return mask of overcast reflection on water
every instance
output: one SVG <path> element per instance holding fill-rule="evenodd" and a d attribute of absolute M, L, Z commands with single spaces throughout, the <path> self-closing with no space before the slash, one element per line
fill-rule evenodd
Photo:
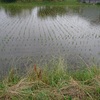
<path fill-rule="evenodd" d="M 16 8 L 4 7 L 6 8 L 1 7 L 0 10 L 0 68 L 1 74 L 5 73 L 13 65 L 15 65 L 20 68 L 26 67 L 25 64 L 28 66 L 32 63 L 43 63 L 47 62 L 54 57 L 60 57 L 64 58 L 65 62 L 71 67 L 69 68 L 79 67 L 80 64 L 84 61 L 88 64 L 100 64 L 100 12 L 100 7 L 92 7 L 94 6 L 88 7 L 78 7 L 80 6 L 72 7 L 57 7 L 49 6 L 51 7 L 42 6 L 44 7 L 24 8 Z"/>

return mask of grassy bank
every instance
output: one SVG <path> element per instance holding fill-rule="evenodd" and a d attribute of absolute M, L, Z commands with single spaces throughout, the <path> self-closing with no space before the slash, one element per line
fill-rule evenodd
<path fill-rule="evenodd" d="M 38 67 L 40 66 L 34 65 L 33 67 L 29 68 L 26 74 L 22 76 L 19 76 L 16 71 L 17 70 L 12 69 L 9 73 L 9 74 L 5 79 L 0 82 L 0 100 L 100 100 L 100 68 L 94 67 L 96 66 L 91 67 L 85 66 L 87 67 L 83 70 L 79 70 L 72 72 L 73 71 L 68 71 L 63 64 L 63 62 L 62 60 L 58 60 L 60 61 L 56 63 L 49 67 L 46 65 L 42 68 Z"/>
<path fill-rule="evenodd" d="M 9 6 L 44 6 L 42 5 L 48 6 L 52 6 L 50 5 L 55 6 L 65 6 L 70 5 L 68 6 L 73 6 L 78 5 L 76 6 L 87 5 L 91 5 L 89 4 L 88 4 L 77 2 L 77 0 L 71 0 L 57 1 L 47 1 L 43 0 L 45 1 L 33 1 L 29 2 L 31 1 L 21 2 L 17 1 L 19 2 L 9 3 L 1 3 L 0 1 L 0 5 Z"/>

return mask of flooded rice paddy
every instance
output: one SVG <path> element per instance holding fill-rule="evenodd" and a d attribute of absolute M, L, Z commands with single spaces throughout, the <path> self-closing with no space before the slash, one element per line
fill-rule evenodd
<path fill-rule="evenodd" d="M 39 64 L 42 66 L 43 63 L 47 63 L 53 58 L 57 58 L 62 57 L 67 64 L 70 69 L 75 68 L 81 68 L 80 64 L 84 63 L 84 62 L 90 65 L 93 64 L 100 65 L 100 7 L 92 7 L 94 6 L 86 7 L 58 7 L 54 7 L 52 6 L 48 7 L 42 6 L 44 7 L 24 8 L 4 7 L 0 7 L 0 74 L 2 75 L 8 71 L 10 67 L 16 66 L 17 67 L 22 69 L 22 70 L 26 68 L 26 66 L 28 66 L 33 63 L 35 64 Z"/>

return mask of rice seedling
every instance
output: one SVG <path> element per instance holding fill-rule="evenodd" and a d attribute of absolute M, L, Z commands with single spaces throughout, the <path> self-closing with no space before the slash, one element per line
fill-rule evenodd
<path fill-rule="evenodd" d="M 82 12 L 85 12 L 84 7 L 75 12 L 71 9 L 69 7 L 65 7 L 64 9 L 56 7 L 56 8 L 52 6 L 53 7 L 44 7 L 46 9 L 39 9 L 43 7 L 38 7 L 37 7 L 31 10 L 29 14 L 23 13 L 27 10 L 24 9 L 22 10 L 23 14 L 27 17 L 23 17 L 23 16 L 19 14 L 11 16 L 7 15 L 5 11 L 4 20 L 1 20 L 4 17 L 0 16 L 0 49 L 1 58 L 7 54 L 9 56 L 7 57 L 16 56 L 27 56 L 32 55 L 35 59 L 36 57 L 36 62 L 39 62 L 41 59 L 41 62 L 51 57 L 51 55 L 57 56 L 61 55 L 65 55 L 66 59 L 70 60 L 71 57 L 76 59 L 76 56 L 67 57 L 67 54 L 78 54 L 84 58 L 87 62 L 91 63 L 92 59 L 96 58 L 98 63 L 99 61 L 99 41 L 99 34 L 100 28 L 99 30 L 99 25 L 96 26 L 90 25 L 92 21 L 88 20 L 89 21 L 85 20 L 90 18 L 88 16 L 84 18 L 84 14 Z M 87 90 L 83 88 L 85 87 L 84 84 L 86 85 L 88 84 L 83 82 L 87 80 L 89 80 L 90 81 L 89 85 L 94 84 L 90 82 L 93 79 L 95 73 L 91 72 L 90 73 L 87 69 L 81 72 L 74 72 L 77 74 L 69 74 L 67 75 L 64 71 L 64 76 L 58 71 L 56 73 L 56 69 L 55 67 L 54 71 L 46 72 L 45 76 L 42 75 L 42 79 L 38 79 L 38 77 L 36 80 L 40 80 L 50 86 L 57 89 L 57 91 L 56 92 L 54 88 L 55 93 L 55 94 L 59 95 L 62 92 L 66 92 L 65 94 L 60 97 L 65 98 L 72 99 L 76 95 L 80 96 L 75 98 L 81 98 L 81 94 L 78 93 L 80 91 L 83 93 L 82 96 L 83 97 L 88 94 L 88 98 L 92 99 L 96 98 L 100 98 L 98 96 L 100 90 L 98 87 L 94 90 L 97 91 L 97 96 L 92 97 L 90 96 L 94 94 L 94 92 L 89 91 L 88 93 Z M 54 92 L 50 90 L 41 90 L 41 92 L 34 95 L 35 94 L 30 89 L 26 89 L 25 92 L 21 90 L 22 91 L 19 90 L 16 92 L 20 91 L 22 94 L 18 97 L 21 99 L 25 98 L 24 97 L 23 93 L 24 94 L 28 92 L 31 93 L 26 96 L 27 100 L 29 98 L 33 99 L 36 95 L 39 99 L 42 97 L 51 99 L 49 92 L 53 94 Z M 76 89 L 78 94 L 74 94 L 70 95 L 70 93 L 72 90 L 72 88 L 67 88 L 67 87 L 63 89 L 62 85 L 63 86 L 69 85 L 68 83 L 69 81 L 73 83 L 75 80 L 75 89 Z M 37 8 L 38 9 L 43 10 L 43 11 L 39 13 L 42 14 L 37 16 L 38 12 Z M 31 82 L 35 81 L 35 80 L 27 79 L 28 82 L 33 81 Z M 10 98 L 16 99 L 17 97 L 18 96 L 13 96 Z M 76 64 L 77 62 L 76 60 L 71 62 Z M 65 82 L 61 81 L 64 80 L 63 77 L 65 77 Z M 70 92 L 65 91 L 67 90 L 65 89 L 69 89 Z M 3 64 L 0 66 L 5 65 L 6 65 L 3 61 Z M 98 77 L 96 83 L 98 84 Z M 38 76 L 39 72 L 37 75 L 32 78 Z M 11 12 L 8 8 L 8 12 Z M 93 45 L 91 47 L 91 45 L 93 41 Z M 56 63 L 55 66 L 59 66 Z M 42 73 L 45 71 L 42 68 L 43 72 L 40 73 Z M 87 10 L 92 9 L 91 7 Z M 70 76 L 73 78 L 68 78 Z M 60 92 L 60 88 L 62 88 L 62 89 Z M 84 76 L 85 77 L 80 77 L 80 76 Z M 80 85 L 81 84 L 80 88 L 78 85 Z M 32 95 L 33 95 L 35 96 L 33 98 Z M 8 96 L 7 100 L 10 97 Z M 0 10 L 0 14 L 2 13 Z M 27 75 L 25 75 L 26 79 Z M 21 76 L 20 79 L 18 80 L 21 80 Z M 69 12 L 67 10 L 68 8 Z M 48 49 L 48 51 L 45 50 Z M 51 74 L 52 72 L 53 76 Z M 48 93 L 45 92 L 48 91 Z M 46 18 L 41 18 L 44 17 Z M 84 23 L 83 25 L 81 24 Z M 55 65 L 50 65 L 53 66 Z M 73 65 L 76 66 L 78 65 Z M 8 67 L 3 67 L 6 68 Z M 80 82 L 82 81 L 83 83 Z"/>

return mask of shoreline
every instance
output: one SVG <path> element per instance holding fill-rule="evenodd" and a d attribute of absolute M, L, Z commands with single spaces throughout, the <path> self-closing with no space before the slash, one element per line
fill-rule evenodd
<path fill-rule="evenodd" d="M 42 1 L 44 2 L 20 2 L 10 3 L 6 3 L 0 2 L 0 6 L 24 6 L 22 7 L 29 6 L 33 7 L 32 6 L 34 7 L 35 6 L 99 6 L 97 5 L 89 4 L 85 3 L 75 2 L 71 3 L 70 1 L 69 3 L 66 1 L 56 1 L 58 2 L 50 1 L 52 2 L 46 1 Z"/>

